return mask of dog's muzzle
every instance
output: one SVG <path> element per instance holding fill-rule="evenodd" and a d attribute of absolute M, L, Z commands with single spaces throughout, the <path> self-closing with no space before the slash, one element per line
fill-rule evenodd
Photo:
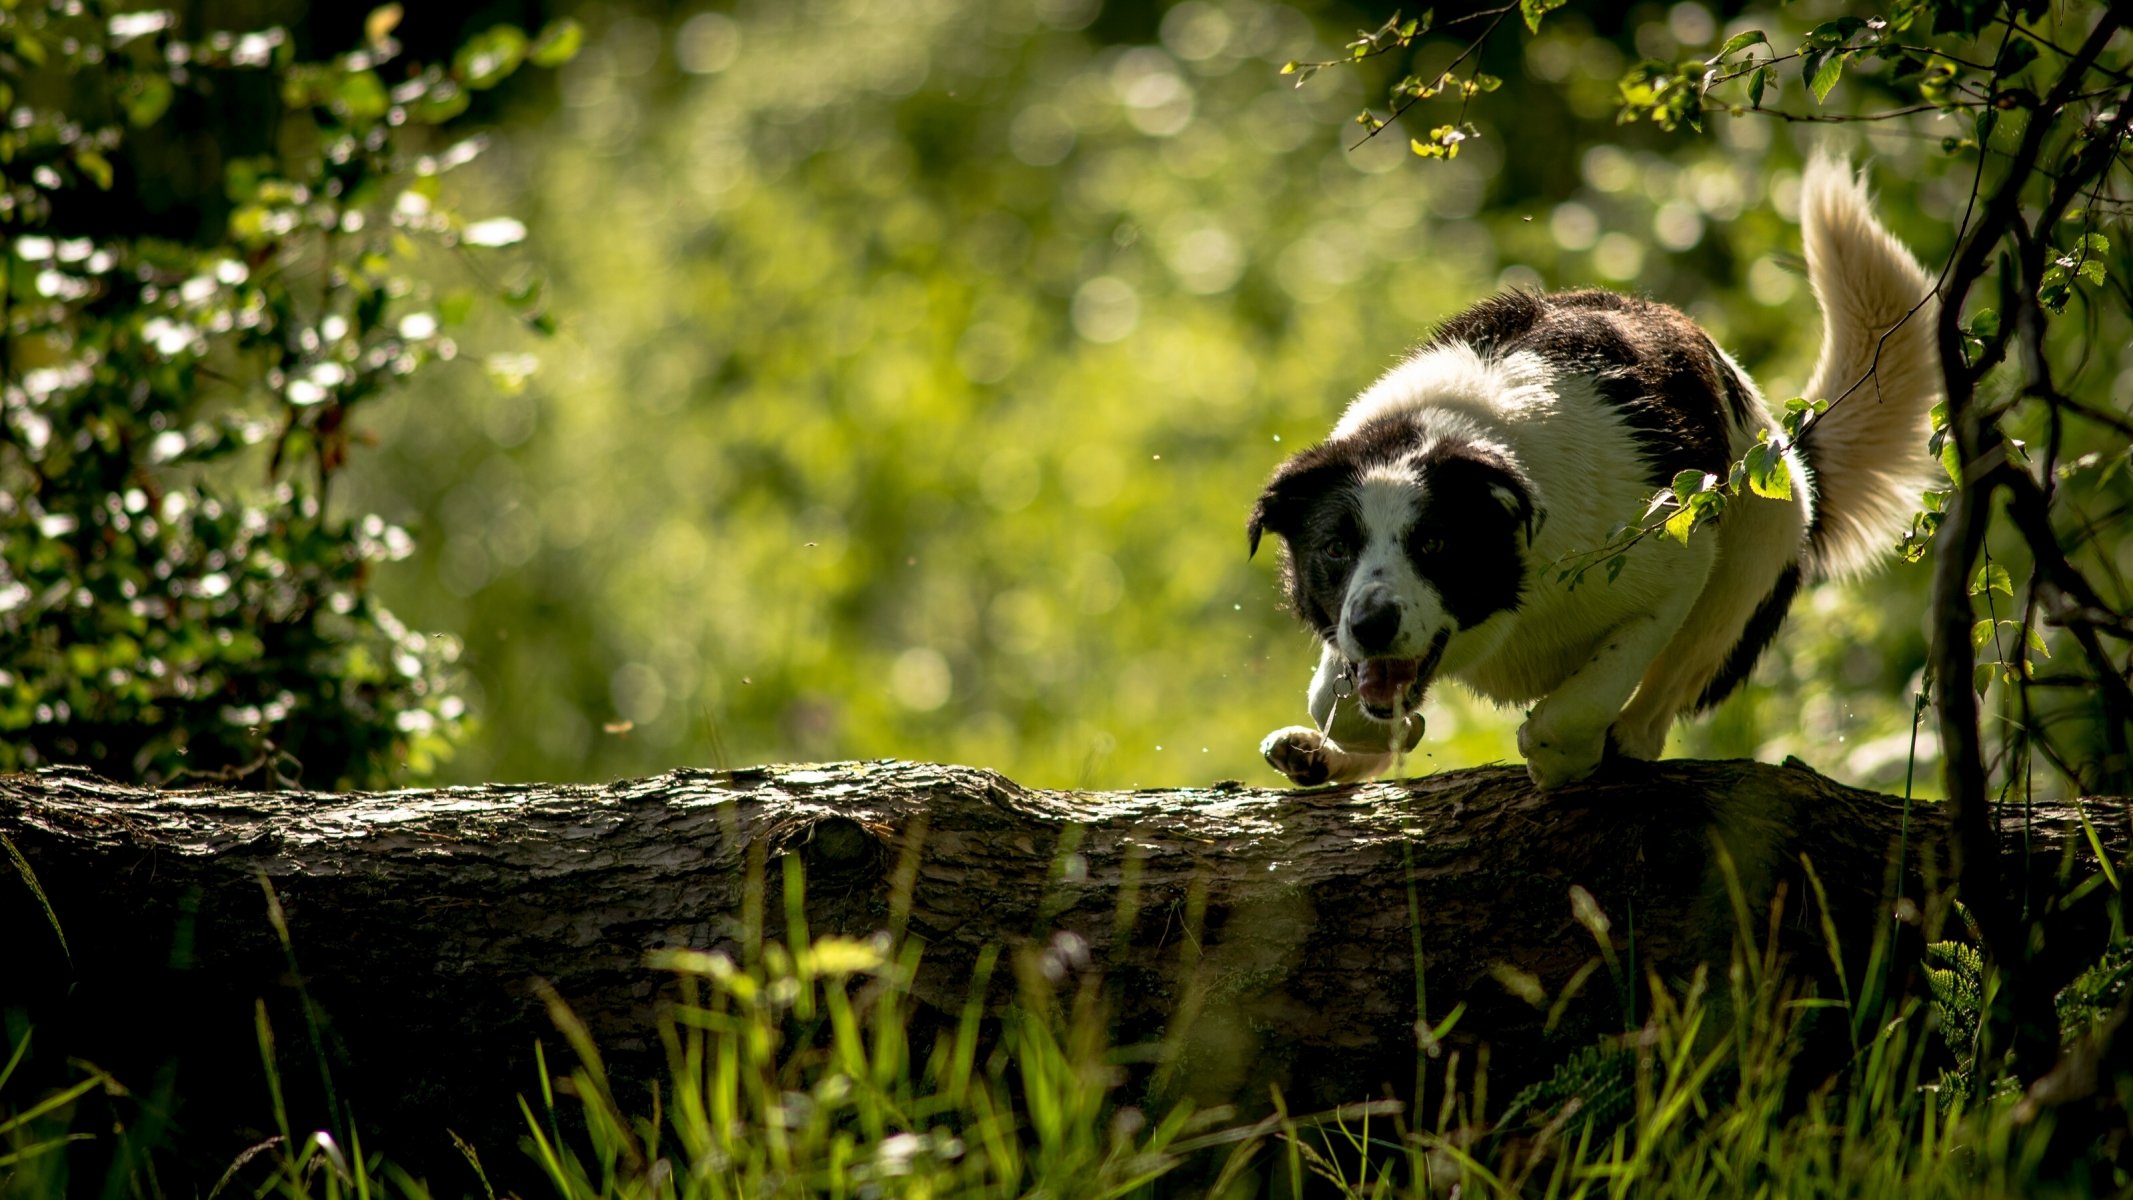
<path fill-rule="evenodd" d="M 1439 666 L 1451 630 L 1446 629 L 1437 633 L 1424 657 L 1412 659 L 1380 657 L 1347 664 L 1342 683 L 1353 692 L 1366 715 L 1380 721 L 1392 721 L 1404 712 L 1411 712 L 1419 706 Z"/>

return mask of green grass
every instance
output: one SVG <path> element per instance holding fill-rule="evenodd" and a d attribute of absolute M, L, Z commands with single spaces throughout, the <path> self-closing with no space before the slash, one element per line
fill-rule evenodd
<path fill-rule="evenodd" d="M 1264 1117 L 1158 1099 L 1128 1068 L 1160 1057 L 1160 1047 L 1113 1043 L 1102 980 L 1069 940 L 984 955 L 958 1019 L 921 1022 L 911 987 L 922 950 L 912 941 L 808 935 L 795 871 L 787 875 L 788 935 L 735 957 L 698 951 L 662 951 L 648 965 L 672 977 L 681 999 L 659 1026 L 670 1069 L 647 1108 L 622 1106 L 587 1030 L 555 996 L 547 999 L 560 1038 L 521 1100 L 526 1133 L 520 1147 L 462 1146 L 481 1196 L 498 1155 L 533 1155 L 550 1193 L 562 1198 L 891 1197 L 1118 1197 L 1164 1195 L 1403 1197 L 1950 1197 L 2122 1193 L 2129 1179 L 2102 1162 L 2044 1162 L 2045 1130 L 2016 1123 L 2014 1088 L 1985 1083 L 1939 1031 L 1943 1021 L 1959 1030 L 1988 986 L 1973 958 L 1943 950 L 1935 996 L 1904 998 L 1884 1012 L 1863 986 L 1882 972 L 1878 956 L 1835 997 L 1820 997 L 1779 968 L 1772 921 L 1761 938 L 1748 929 L 1745 903 L 1732 960 L 1673 985 L 1652 975 L 1621 1000 L 1639 1007 L 1635 1028 L 1577 1050 L 1546 1081 L 1495 1101 L 1441 1042 L 1418 1054 L 1419 1070 L 1442 1082 L 1421 1114 L 1384 1100 L 1317 1114 L 1293 1113 L 1277 1091 Z M 71 1087 L 27 1099 L 7 1090 L 26 1035 L 0 1070 L 0 1196 L 42 1196 L 91 1191 L 67 1173 L 75 1153 L 94 1140 L 120 1168 L 104 1195 L 277 1196 L 301 1200 L 442 1195 L 399 1169 L 353 1127 L 318 1132 L 292 1127 L 269 1070 L 277 1132 L 214 1181 L 156 1178 L 152 1129 L 113 1133 L 88 1126 L 82 1101 L 121 1085 L 90 1066 Z M 2070 1034 L 2083 1030 L 2125 983 L 2127 955 L 2121 943 L 2062 1006 Z M 1849 1057 L 1827 1081 L 1796 1077 L 1811 1026 L 1849 1038 Z M 1579 912 L 1623 983 L 1638 962 L 1618 955 L 1604 915 Z M 263 1006 L 257 1023 L 263 1061 L 278 1061 Z M 1014 1001 L 989 1013 L 982 1000 L 1010 980 Z"/>

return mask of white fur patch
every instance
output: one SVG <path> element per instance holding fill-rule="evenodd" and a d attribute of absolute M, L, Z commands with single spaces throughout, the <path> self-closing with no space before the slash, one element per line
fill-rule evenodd
<path fill-rule="evenodd" d="M 1342 653 L 1355 662 L 1369 656 L 1348 631 L 1352 617 L 1387 590 L 1399 605 L 1401 620 L 1398 637 L 1385 653 L 1392 657 L 1417 657 L 1446 620 L 1441 600 L 1427 582 L 1419 577 L 1406 550 L 1406 538 L 1418 515 L 1425 484 L 1405 467 L 1379 466 L 1369 469 L 1353 488 L 1365 542 L 1358 552 L 1344 601 L 1339 635 Z"/>

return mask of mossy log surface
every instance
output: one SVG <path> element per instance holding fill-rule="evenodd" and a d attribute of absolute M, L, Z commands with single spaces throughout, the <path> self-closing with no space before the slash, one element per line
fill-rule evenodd
<path fill-rule="evenodd" d="M 915 990 L 935 1014 L 960 1012 L 984 946 L 1042 949 L 1067 931 L 1106 981 L 1122 1040 L 1161 1040 L 1183 1086 L 1203 1099 L 1263 1105 L 1271 1082 L 1305 1108 L 1412 1090 L 1418 1022 L 1465 1004 L 1452 1044 L 1489 1047 L 1491 1091 L 1514 1086 L 1622 1019 L 1622 994 L 1600 973 L 1557 1026 L 1500 980 L 1511 967 L 1554 995 L 1597 954 L 1594 934 L 1573 917 L 1572 885 L 1591 893 L 1635 975 L 1678 981 L 1729 955 L 1738 925 L 1726 862 L 1759 939 L 1771 928 L 1805 977 L 1830 967 L 1802 856 L 1812 863 L 1853 963 L 1890 930 L 1905 972 L 1943 912 L 1943 809 L 1841 786 L 1799 765 L 1685 761 L 1614 766 L 1589 783 L 1542 796 L 1512 767 L 1459 771 L 1394 783 L 1301 791 L 1242 788 L 1072 793 L 1026 789 L 983 769 L 882 761 L 673 773 L 601 786 L 491 786 L 349 795 L 137 789 L 64 769 L 0 779 L 0 830 L 42 886 L 67 940 L 63 951 L 31 889 L 9 877 L 0 888 L 0 1008 L 28 1016 L 43 1040 L 89 1054 L 138 1089 L 166 1069 L 200 1161 L 226 1161 L 271 1120 L 253 1027 L 256 1000 L 273 1018 L 299 1126 L 318 1119 L 317 1065 L 295 983 L 314 1001 L 325 1063 L 360 1123 L 402 1162 L 449 1164 L 448 1128 L 506 1159 L 520 1134 L 516 1095 L 538 1092 L 532 1046 L 545 1038 L 557 1070 L 565 1059 L 534 982 L 547 980 L 589 1026 L 619 1080 L 648 1080 L 664 1069 L 655 1026 L 671 988 L 644 960 L 660 947 L 742 950 L 751 910 L 768 938 L 784 937 L 783 858 L 802 862 L 812 931 L 868 934 L 901 921 L 926 947 Z M 2040 804 L 2001 823 L 2016 895 L 2053 896 L 2064 873 L 2091 870 L 2090 844 L 2075 805 Z M 2096 946 L 2106 923 L 2100 901 L 2054 918 L 2046 948 L 2071 956 Z M 2124 802 L 2088 801 L 2087 814 L 2108 845 L 2123 844 Z M 293 956 L 275 935 L 263 878 L 285 912 Z M 1899 845 L 1905 901 L 1894 895 Z"/>

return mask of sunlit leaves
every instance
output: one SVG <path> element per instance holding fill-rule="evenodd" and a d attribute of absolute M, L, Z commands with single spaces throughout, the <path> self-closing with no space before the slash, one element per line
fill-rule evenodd
<path fill-rule="evenodd" d="M 1706 521 L 1716 519 L 1725 508 L 1727 499 L 1719 476 L 1698 471 L 1687 470 L 1678 473 L 1672 480 L 1670 494 L 1673 511 L 1664 519 L 1663 528 L 1667 536 L 1682 544 L 1687 544 L 1692 530 Z"/>
<path fill-rule="evenodd" d="M 1847 57 L 1857 52 L 1859 48 L 1847 45 L 1852 36 L 1869 25 L 1861 18 L 1847 16 L 1823 23 L 1809 32 L 1801 51 L 1802 77 L 1819 102 L 1824 102 L 1841 77 Z"/>
<path fill-rule="evenodd" d="M 390 101 L 383 83 L 375 73 L 370 71 L 351 71 L 341 76 L 334 89 L 332 107 L 348 124 L 360 127 L 374 123 L 384 118 L 390 107 Z"/>
<path fill-rule="evenodd" d="M 1969 587 L 1969 594 L 1973 596 L 1985 595 L 1989 592 L 1998 592 L 2011 597 L 2015 594 L 2011 576 L 2004 566 L 1989 561 L 1980 565 Z"/>
<path fill-rule="evenodd" d="M 1842 52 L 1808 54 L 1803 67 L 1809 89 L 1814 93 L 1818 102 L 1824 102 L 1841 77 L 1845 56 Z"/>
<path fill-rule="evenodd" d="M 1780 428 L 1788 442 L 1795 442 L 1802 436 L 1810 422 L 1829 409 L 1831 401 L 1819 398 L 1811 401 L 1796 397 L 1785 402 L 1779 415 Z"/>
<path fill-rule="evenodd" d="M 1968 320 L 1960 325 L 1961 338 L 1966 364 L 1973 365 L 1982 361 L 1991 343 L 1998 338 L 2000 331 L 1999 316 L 1995 309 L 1984 308 L 1976 311 Z"/>
<path fill-rule="evenodd" d="M 129 123 L 138 128 L 154 124 L 168 109 L 174 97 L 174 91 L 168 79 L 164 75 L 142 72 L 131 75 L 121 86 L 119 99 L 125 110 Z"/>
<path fill-rule="evenodd" d="M 1765 440 L 1749 448 L 1743 460 L 1745 484 L 1753 494 L 1774 500 L 1790 500 L 1792 496 L 1790 471 L 1780 448 Z"/>
<path fill-rule="evenodd" d="M 2107 276 L 2105 261 L 2110 245 L 2108 237 L 2098 231 L 2083 235 L 2074 248 L 2053 258 L 2040 280 L 2037 299 L 2048 312 L 2055 314 L 2062 313 L 2073 292 L 2073 285 L 2076 280 L 2098 288 L 2105 284 Z"/>
<path fill-rule="evenodd" d="M 1706 62 L 1713 66 L 1736 53 L 1756 45 L 1768 45 L 1768 36 L 1760 29 L 1744 31 L 1730 38 L 1724 43 L 1718 53 Z"/>
<path fill-rule="evenodd" d="M 1951 106 L 1959 102 L 1962 97 L 1954 88 L 1959 74 L 1957 65 L 1950 59 L 1940 54 L 1932 54 L 1925 58 L 1916 85 L 1922 98 L 1936 105 Z"/>
<path fill-rule="evenodd" d="M 1702 92 L 1708 71 L 1701 59 L 1670 63 L 1647 59 L 1631 67 L 1618 83 L 1620 102 L 1618 120 L 1626 124 L 1642 117 L 1670 132 L 1682 125 L 1701 129 Z"/>
<path fill-rule="evenodd" d="M 1538 34 L 1544 15 L 1563 7 L 1567 0 L 1519 0 L 1519 10 L 1529 32 Z"/>
<path fill-rule="evenodd" d="M 403 6 L 399 3 L 389 3 L 372 10 L 367 16 L 364 23 L 365 41 L 372 46 L 383 46 L 404 17 Z"/>
<path fill-rule="evenodd" d="M 1904 534 L 1898 546 L 1898 552 L 1904 562 L 1913 564 L 1922 562 L 1934 536 L 1945 517 L 1945 507 L 1950 493 L 1944 490 L 1928 490 L 1921 495 L 1919 512 L 1915 513 L 1911 527 Z"/>
<path fill-rule="evenodd" d="M 1420 139 L 1410 139 L 1410 148 L 1414 154 L 1426 158 L 1457 158 L 1461 143 L 1479 135 L 1479 129 L 1469 122 L 1458 125 L 1441 125 L 1430 130 L 1427 141 Z"/>
<path fill-rule="evenodd" d="M 500 83 L 518 69 L 525 57 L 529 43 L 523 31 L 511 25 L 497 25 L 470 38 L 453 56 L 453 73 L 465 87 L 475 90 L 486 90 Z"/>
<path fill-rule="evenodd" d="M 584 32 L 580 23 L 573 18 L 561 18 L 546 25 L 528 48 L 526 54 L 527 61 L 538 67 L 547 68 L 559 67 L 574 58 L 584 42 Z"/>

